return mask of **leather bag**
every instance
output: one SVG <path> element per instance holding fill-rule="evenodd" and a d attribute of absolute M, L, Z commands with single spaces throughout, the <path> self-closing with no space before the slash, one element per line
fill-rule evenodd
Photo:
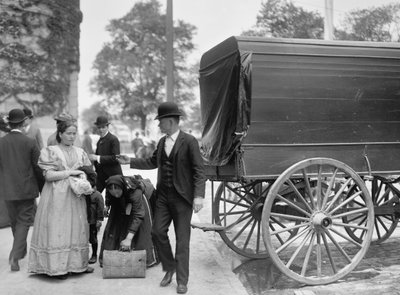
<path fill-rule="evenodd" d="M 114 250 L 113 251 L 107 250 L 103 250 L 103 267 L 102 271 L 103 279 L 114 278 L 144 278 L 146 274 L 146 250 L 134 250 L 127 252 L 120 251 Z"/>

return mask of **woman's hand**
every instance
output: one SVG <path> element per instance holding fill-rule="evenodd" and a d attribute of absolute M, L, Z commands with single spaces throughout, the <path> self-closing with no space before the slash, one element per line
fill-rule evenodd
<path fill-rule="evenodd" d="M 125 238 L 125 239 L 121 241 L 120 246 L 120 251 L 130 251 L 131 244 L 132 240 L 127 238 Z"/>
<path fill-rule="evenodd" d="M 72 176 L 79 176 L 84 173 L 83 171 L 79 170 L 69 170 L 69 175 Z"/>

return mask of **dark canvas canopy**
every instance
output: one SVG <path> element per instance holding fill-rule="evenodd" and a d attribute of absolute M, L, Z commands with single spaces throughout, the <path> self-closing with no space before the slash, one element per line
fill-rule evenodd
<path fill-rule="evenodd" d="M 216 48 L 211 49 L 202 56 L 200 67 L 200 84 L 201 106 L 203 130 L 201 149 L 207 164 L 218 166 L 226 164 L 229 160 L 237 147 L 248 130 L 250 112 L 251 84 L 251 53 L 247 52 L 240 52 L 236 41 L 233 36 L 225 41 Z"/>

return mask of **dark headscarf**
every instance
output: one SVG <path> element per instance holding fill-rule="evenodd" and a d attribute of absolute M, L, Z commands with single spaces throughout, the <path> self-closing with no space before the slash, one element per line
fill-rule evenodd
<path fill-rule="evenodd" d="M 124 190 L 125 186 L 124 183 L 125 185 L 124 177 L 121 175 L 116 175 L 109 177 L 106 181 L 106 187 L 107 187 L 112 184 L 118 185 L 120 187 Z"/>

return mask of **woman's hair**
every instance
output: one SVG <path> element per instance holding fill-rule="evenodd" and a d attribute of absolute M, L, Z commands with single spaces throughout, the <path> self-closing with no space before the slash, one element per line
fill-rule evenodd
<path fill-rule="evenodd" d="M 61 121 L 57 124 L 57 128 L 56 139 L 59 144 L 61 142 L 61 138 L 59 134 L 61 133 L 61 134 L 65 132 L 67 128 L 73 126 L 77 128 L 77 125 L 75 121 Z"/>

